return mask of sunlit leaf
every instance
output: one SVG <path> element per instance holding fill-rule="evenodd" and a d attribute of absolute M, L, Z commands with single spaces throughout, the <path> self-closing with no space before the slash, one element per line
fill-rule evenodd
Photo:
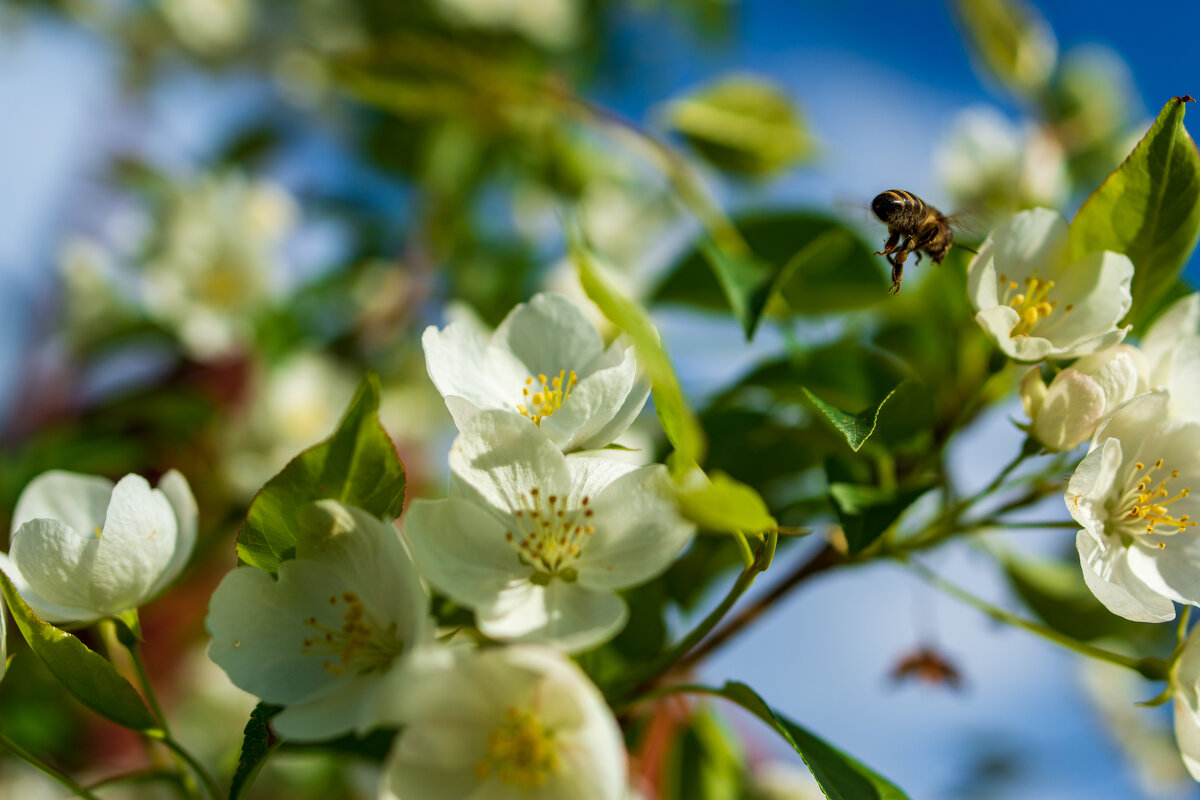
<path fill-rule="evenodd" d="M 669 441 L 675 449 L 673 460 L 677 474 L 702 461 L 706 448 L 703 430 L 684 396 L 677 377 L 652 323 L 644 310 L 617 291 L 590 253 L 579 243 L 574 243 L 571 252 L 579 273 L 581 283 L 588 296 L 613 324 L 630 336 L 640 360 L 651 380 L 654 403 L 659 420 Z"/>
<path fill-rule="evenodd" d="M 1144 138 L 1140 141 L 1126 160 L 1088 197 L 1071 224 L 1071 243 L 1074 256 L 1105 250 L 1126 254 L 1136 267 L 1131 288 L 1133 303 L 1127 319 L 1140 327 L 1161 295 L 1170 290 L 1196 245 L 1200 232 L 1200 154 L 1183 125 L 1185 106 L 1191 97 L 1178 97 L 1168 101 Z"/>
<path fill-rule="evenodd" d="M 132 685 L 120 675 L 112 664 L 86 646 L 76 637 L 40 619 L 19 595 L 7 576 L 0 572 L 0 589 L 18 627 L 31 649 L 70 693 L 98 714 L 122 726 L 140 731 L 158 730 L 158 723 Z"/>
<path fill-rule="evenodd" d="M 1034 6 L 1022 0 L 955 0 L 954 6 L 972 52 L 982 67 L 1010 88 L 1024 93 L 1035 94 L 1045 86 L 1054 69 L 1058 49 L 1052 30 Z"/>
<path fill-rule="evenodd" d="M 256 496 L 238 535 L 237 549 L 239 557 L 248 564 L 274 572 L 282 561 L 292 558 L 298 532 L 297 509 L 319 499 L 330 498 L 362 508 L 377 516 L 396 518 L 402 510 L 406 474 L 394 446 L 377 418 L 380 390 L 378 377 L 369 372 L 364 378 L 338 428 L 330 438 L 302 452 L 264 486 Z"/>
<path fill-rule="evenodd" d="M 698 154 L 715 167 L 728 172 L 751 177 L 766 177 L 777 173 L 808 157 L 812 151 L 812 143 L 801 118 L 787 94 L 768 80 L 755 76 L 737 75 L 723 78 L 690 96 L 672 102 L 667 108 L 667 125 L 684 138 Z"/>
<path fill-rule="evenodd" d="M 751 487 L 719 471 L 706 474 L 698 467 L 694 466 L 682 478 L 676 492 L 681 512 L 702 529 L 717 532 L 728 532 L 758 533 L 776 528 L 777 524 L 759 493 Z"/>
<path fill-rule="evenodd" d="M 847 542 L 850 554 L 857 554 L 874 542 L 899 518 L 902 513 L 931 487 L 924 483 L 901 489 L 885 489 L 873 486 L 839 482 L 829 485 L 829 491 Z"/>

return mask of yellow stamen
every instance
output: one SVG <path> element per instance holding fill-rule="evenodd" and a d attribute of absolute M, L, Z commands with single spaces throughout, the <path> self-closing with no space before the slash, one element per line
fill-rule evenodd
<path fill-rule="evenodd" d="M 1181 532 L 1197 523 L 1190 521 L 1189 515 L 1173 516 L 1167 506 L 1190 495 L 1191 487 L 1187 485 L 1173 494 L 1167 488 L 1168 482 L 1179 477 L 1179 470 L 1171 470 L 1166 477 L 1154 485 L 1154 474 L 1163 468 L 1164 461 L 1159 457 L 1148 471 L 1144 462 L 1135 462 L 1126 485 L 1130 487 L 1125 493 L 1119 505 L 1118 518 L 1139 528 L 1147 534 L 1167 534 Z M 1158 525 L 1169 530 L 1157 530 Z"/>
<path fill-rule="evenodd" d="M 1010 307 L 1017 311 L 1019 318 L 1011 333 L 1013 337 L 1030 334 L 1039 323 L 1052 315 L 1058 308 L 1058 301 L 1049 299 L 1048 295 L 1054 288 L 1056 282 L 1044 280 L 1035 274 L 1023 279 L 1025 290 L 1018 292 L 1019 283 L 1000 277 L 999 284 L 1001 290 L 1000 303 Z M 1068 305 L 1063 309 L 1063 313 L 1070 312 L 1074 306 Z"/>
<path fill-rule="evenodd" d="M 539 425 L 542 419 L 551 415 L 560 408 L 570 395 L 577 382 L 577 376 L 574 370 L 563 370 L 551 379 L 540 373 L 535 380 L 532 376 L 526 379 L 522 394 L 526 402 L 517 405 L 517 411 Z"/>
<path fill-rule="evenodd" d="M 403 649 L 403 643 L 397 635 L 395 622 L 384 628 L 371 614 L 356 593 L 347 590 L 340 595 L 331 595 L 328 601 L 331 606 L 345 605 L 341 626 L 336 628 L 325 625 L 314 616 L 307 618 L 304 624 L 319 634 L 303 639 L 301 652 L 305 654 L 325 653 L 337 659 L 323 662 L 324 669 L 335 675 L 341 675 L 349 668 L 361 675 L 386 668 Z"/>
<path fill-rule="evenodd" d="M 486 754 L 475 764 L 474 775 L 479 782 L 494 777 L 502 783 L 523 790 L 544 787 L 561 766 L 557 751 L 554 731 L 545 727 L 534 714 L 510 707 L 505 718 L 490 736 Z"/>

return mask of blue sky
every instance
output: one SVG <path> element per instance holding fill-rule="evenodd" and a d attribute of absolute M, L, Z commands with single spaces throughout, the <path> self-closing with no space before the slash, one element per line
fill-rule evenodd
<path fill-rule="evenodd" d="M 794 596 L 761 625 L 705 666 L 707 679 L 744 679 L 781 710 L 844 747 L 900 784 L 916 800 L 962 798 L 961 780 L 982 743 L 997 742 L 1019 754 L 1024 765 L 1017 781 L 990 797 L 1017 800 L 1123 800 L 1141 796 L 1077 686 L 1078 660 L 1020 631 L 997 629 L 975 611 L 938 596 L 895 567 L 881 565 L 827 578 Z M 899 186 L 937 197 L 930 155 L 953 113 L 967 105 L 993 102 L 1015 116 L 1017 108 L 974 73 L 944 4 L 929 2 L 812 2 L 749 0 L 737 4 L 740 25 L 729 43 L 704 45 L 655 17 L 635 15 L 617 31 L 622 54 L 594 89 L 596 97 L 637 118 L 667 97 L 732 67 L 766 73 L 785 85 L 803 107 L 823 148 L 823 161 L 811 171 L 739 196 L 738 200 L 783 199 L 821 203 L 843 198 L 868 198 L 881 188 Z M 100 137 L 122 134 L 107 127 L 119 105 L 116 62 L 101 43 L 58 24 L 39 22 L 0 44 L 0 109 L 17 109 L 0 127 L 0 271 L 0 342 L 0 388 L 20 380 L 18 350 L 47 295 L 52 255 L 66 219 L 63 214 Z M 1149 116 L 1171 95 L 1200 92 L 1194 36 L 1200 25 L 1200 3 L 1153 3 L 1154 13 L 1137 14 L 1122 2 L 1058 2 L 1039 3 L 1065 48 L 1084 43 L 1108 44 L 1127 60 Z M 930 631 L 967 674 L 968 689 L 959 694 L 890 686 L 884 677 L 894 660 Z M 956 454 L 969 478 L 979 485 L 1011 455 L 997 442 L 1017 443 L 1002 412 L 987 420 Z M 938 555 L 933 564 L 979 593 L 1005 602 L 992 565 L 965 546 Z M 208 119 L 202 106 L 163 99 L 156 111 L 187 153 Z M 1062 533 L 1022 539 L 1018 546 L 1049 552 L 1068 544 Z M 775 753 L 785 752 L 766 732 L 747 723 L 748 735 Z M 717 376 L 704 376 L 700 358 L 689 388 L 702 392 Z M 729 340 L 719 327 L 711 332 L 714 343 Z"/>

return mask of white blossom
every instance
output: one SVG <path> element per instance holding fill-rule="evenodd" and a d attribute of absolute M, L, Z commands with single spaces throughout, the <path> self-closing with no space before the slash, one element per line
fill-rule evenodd
<path fill-rule="evenodd" d="M 1174 602 L 1200 604 L 1200 540 L 1194 520 L 1200 508 L 1190 489 L 1200 483 L 1200 422 L 1168 419 L 1168 393 L 1158 390 L 1136 396 L 1098 427 L 1089 452 L 1069 480 L 1065 498 L 1070 515 L 1083 527 L 1076 540 L 1085 581 L 1093 593 L 1111 612 L 1135 621 L 1158 622 L 1175 618 Z"/>
<path fill-rule="evenodd" d="M 1123 344 L 1113 348 L 1084 357 L 1055 375 L 1048 387 L 1042 379 L 1040 366 L 1032 368 L 1021 381 L 1021 395 L 1025 411 L 1031 420 L 1030 431 L 1035 438 L 1049 449 L 1062 451 L 1072 449 L 1090 437 L 1100 422 L 1118 407 L 1146 388 L 1143 376 L 1146 370 L 1144 357 L 1135 347 Z"/>
<path fill-rule="evenodd" d="M 287 706 L 271 723 L 284 737 L 307 740 L 326 739 L 350 732 L 366 733 L 404 701 L 411 655 L 431 640 L 432 624 L 428 616 L 428 599 L 395 528 L 362 510 L 324 499 L 300 509 L 296 557 L 280 564 L 277 580 L 263 570 L 245 566 L 231 571 L 212 595 L 206 626 L 212 638 L 209 654 L 236 685 L 268 702 Z"/>
<path fill-rule="evenodd" d="M 60 471 L 45 472 L 30 482 L 18 499 L 12 518 L 12 536 L 8 556 L 0 555 L 0 564 L 26 602 L 46 621 L 84 623 L 139 607 L 155 597 L 180 574 L 192 552 L 196 535 L 197 507 L 188 483 L 180 473 L 172 469 L 164 475 L 155 489 L 141 476 L 129 474 L 115 484 L 105 478 Z"/>
<path fill-rule="evenodd" d="M 542 293 L 515 307 L 489 338 L 477 326 L 464 322 L 453 322 L 444 329 L 427 328 L 422 337 L 428 371 L 461 431 L 467 421 L 484 409 L 502 409 L 518 412 L 535 422 L 556 446 L 565 451 L 604 447 L 625 431 L 646 402 L 650 385 L 640 373 L 632 344 L 621 337 L 606 349 L 600 336 L 577 306 L 561 295 Z"/>
<path fill-rule="evenodd" d="M 147 312 L 175 331 L 194 358 L 210 361 L 241 348 L 252 334 L 252 316 L 264 307 L 276 284 L 280 267 L 279 247 L 297 217 L 293 199 L 275 184 L 249 180 L 237 174 L 206 177 L 194 184 L 179 187 L 163 223 L 157 253 L 147 264 L 142 288 Z"/>
<path fill-rule="evenodd" d="M 447 499 L 413 502 L 403 527 L 422 575 L 438 590 L 474 610 L 480 631 L 496 639 L 546 642 L 573 652 L 610 640 L 624 625 L 629 612 L 616 590 L 644 583 L 662 573 L 694 533 L 694 527 L 680 516 L 674 503 L 670 480 L 663 466 L 638 467 L 612 459 L 562 455 L 530 420 L 511 412 L 486 411 L 466 422 L 450 453 L 451 483 Z"/>
<path fill-rule="evenodd" d="M 476 650 L 463 648 L 443 654 L 447 663 L 420 677 L 421 690 L 402 719 L 406 724 L 393 746 L 381 782 L 381 800 L 518 800 L 621 800 L 626 788 L 626 755 L 617 723 L 599 691 L 575 664 L 554 650 L 526 645 Z"/>
<path fill-rule="evenodd" d="M 252 19 L 252 9 L 247 0 L 160 0 L 161 10 L 171 29 L 185 46 L 201 54 L 211 54 L 218 55 L 242 43 L 249 35 Z"/>
<path fill-rule="evenodd" d="M 1173 417 L 1200 420 L 1200 294 L 1191 294 L 1173 303 L 1152 325 L 1141 342 L 1141 348 L 1148 363 L 1148 379 L 1150 387 L 1164 387 L 1170 391 L 1170 413 Z"/>
<path fill-rule="evenodd" d="M 1184 765 L 1195 780 L 1200 782 L 1200 634 L 1197 628 L 1193 628 L 1171 671 L 1170 679 L 1173 701 L 1175 735 Z"/>
<path fill-rule="evenodd" d="M 1005 354 L 1017 361 L 1034 362 L 1049 358 L 1060 359 L 1076 357 L 1108 349 L 1121 342 L 1129 329 L 1116 327 L 1130 307 L 1133 265 L 1126 256 L 1110 252 L 1091 253 L 1074 262 L 1068 260 L 1069 240 L 1067 223 L 1058 213 L 1046 209 L 1033 209 L 1016 214 L 990 234 L 968 268 L 968 288 L 978 324 Z"/>

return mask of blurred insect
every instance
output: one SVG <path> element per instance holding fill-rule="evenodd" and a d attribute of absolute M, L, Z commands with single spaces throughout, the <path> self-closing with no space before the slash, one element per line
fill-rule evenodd
<path fill-rule="evenodd" d="M 948 217 L 910 192 L 893 189 L 881 193 L 874 198 L 871 208 L 876 217 L 887 225 L 889 235 L 882 249 L 875 255 L 885 255 L 892 266 L 892 283 L 889 294 L 897 294 L 900 288 L 904 263 L 910 252 L 916 252 L 916 263 L 920 263 L 922 251 L 935 263 L 941 263 L 954 243 L 954 235 L 952 227 L 954 217 Z"/>
<path fill-rule="evenodd" d="M 943 656 L 931 647 L 923 646 L 899 661 L 891 671 L 891 679 L 897 683 L 912 679 L 931 685 L 944 685 L 957 690 L 962 687 L 962 676 L 958 669 Z"/>

